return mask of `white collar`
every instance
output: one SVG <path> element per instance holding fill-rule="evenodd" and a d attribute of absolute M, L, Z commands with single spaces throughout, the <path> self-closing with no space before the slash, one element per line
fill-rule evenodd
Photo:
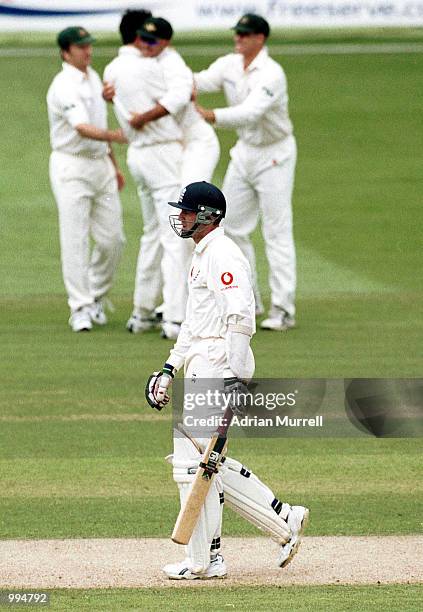
<path fill-rule="evenodd" d="M 119 48 L 118 55 L 132 55 L 138 57 L 143 57 L 141 51 L 133 45 L 131 44 L 127 44 L 129 45 L 124 45 Z"/>
<path fill-rule="evenodd" d="M 261 68 L 263 64 L 264 64 L 268 57 L 268 51 L 267 47 L 263 47 L 254 59 L 250 64 L 246 70 L 246 72 L 248 72 Z"/>
<path fill-rule="evenodd" d="M 87 73 L 85 73 L 67 62 L 63 62 L 62 66 L 64 71 L 67 71 L 76 80 L 80 82 L 82 82 L 89 78 L 90 74 L 90 67 L 87 68 Z"/>
<path fill-rule="evenodd" d="M 219 226 L 214 230 L 205 235 L 195 247 L 195 253 L 202 253 L 211 241 L 215 239 L 224 235 L 224 228 Z"/>
<path fill-rule="evenodd" d="M 166 57 L 170 55 L 175 55 L 173 54 L 177 53 L 173 47 L 171 46 L 167 46 L 154 58 L 159 61 L 159 62 L 166 58 Z"/>

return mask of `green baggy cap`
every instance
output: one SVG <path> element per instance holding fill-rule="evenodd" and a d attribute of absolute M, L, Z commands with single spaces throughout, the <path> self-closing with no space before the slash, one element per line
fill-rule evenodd
<path fill-rule="evenodd" d="M 82 45 L 89 44 L 95 42 L 95 38 L 84 28 L 79 26 L 72 26 L 63 30 L 58 34 L 57 39 L 58 46 L 62 49 L 66 49 L 72 44 L 78 45 Z"/>

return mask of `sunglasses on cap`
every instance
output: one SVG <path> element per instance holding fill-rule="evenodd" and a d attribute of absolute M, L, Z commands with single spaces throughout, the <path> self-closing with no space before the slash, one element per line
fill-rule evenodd
<path fill-rule="evenodd" d="M 250 32 L 236 31 L 235 29 L 235 35 L 242 38 L 246 38 L 249 37 L 254 36 L 257 34 L 254 32 Z"/>
<path fill-rule="evenodd" d="M 141 40 L 150 46 L 154 46 L 158 44 L 159 43 L 158 39 L 156 39 L 141 35 L 140 38 Z"/>

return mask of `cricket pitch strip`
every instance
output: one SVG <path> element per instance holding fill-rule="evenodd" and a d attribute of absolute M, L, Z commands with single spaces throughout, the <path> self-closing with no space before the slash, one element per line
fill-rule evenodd
<path fill-rule="evenodd" d="M 170 587 L 206 585 L 232 586 L 239 585 L 304 585 L 418 583 L 423 582 L 423 535 L 403 536 L 305 537 L 297 555 L 286 569 L 275 567 L 278 546 L 265 537 L 225 538 L 223 552 L 229 573 L 225 579 L 185 581 L 168 580 L 160 570 L 164 564 L 184 559 L 184 547 L 172 543 L 170 539 L 78 539 L 56 540 L 0 540 L 0 588 L 67 588 Z"/>

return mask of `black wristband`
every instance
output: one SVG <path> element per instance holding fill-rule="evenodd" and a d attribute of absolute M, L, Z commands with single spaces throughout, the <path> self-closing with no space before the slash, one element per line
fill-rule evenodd
<path fill-rule="evenodd" d="M 165 363 L 162 369 L 163 374 L 167 374 L 173 379 L 177 371 L 171 364 L 167 363 Z"/>

